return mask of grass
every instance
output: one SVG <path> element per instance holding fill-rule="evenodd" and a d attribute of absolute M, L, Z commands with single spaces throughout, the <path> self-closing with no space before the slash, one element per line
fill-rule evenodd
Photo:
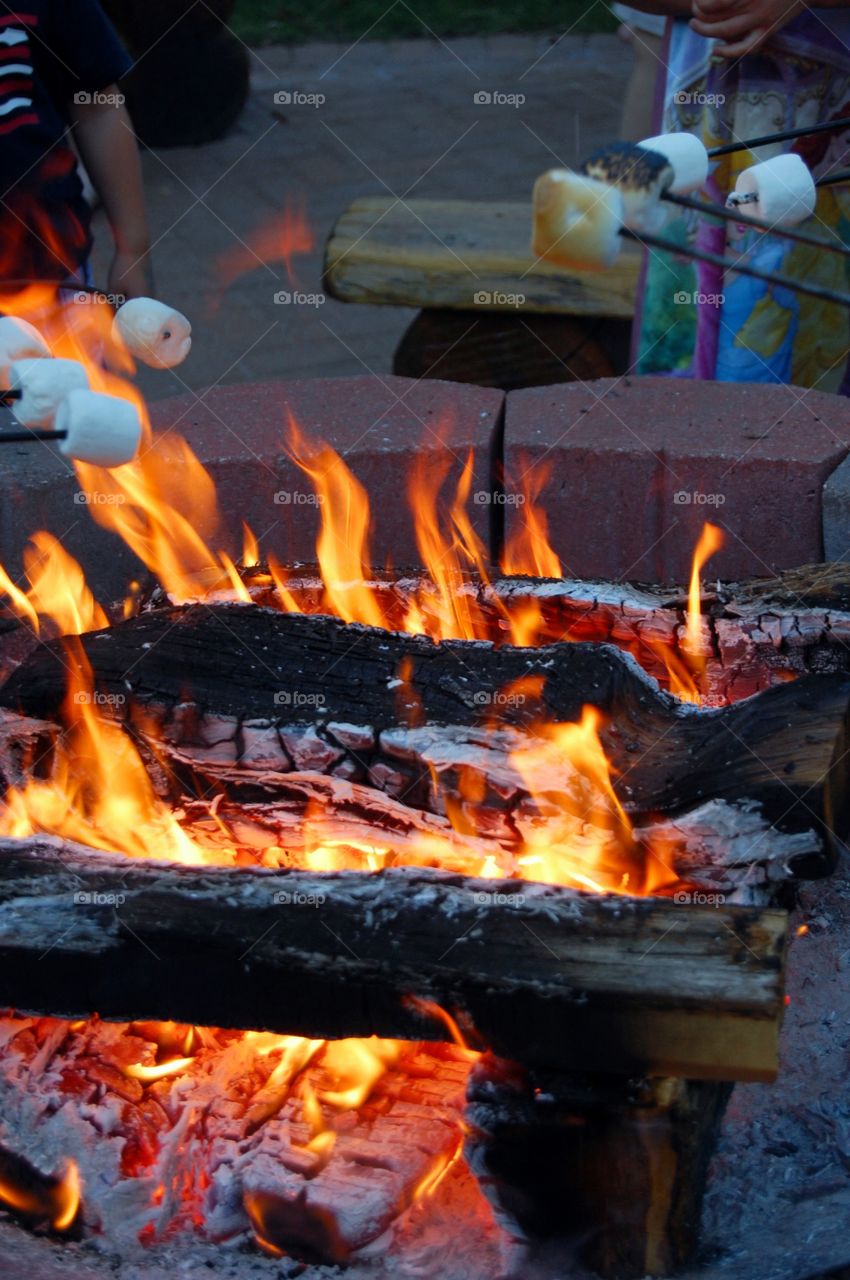
<path fill-rule="evenodd" d="M 614 31 L 618 23 L 603 0 L 492 0 L 492 4 L 468 0 L 366 0 L 282 0 L 238 0 L 231 26 L 244 41 L 255 44 L 317 40 L 353 40 L 368 32 L 371 39 L 426 36 L 431 32 L 439 36 L 486 35 L 513 32 L 551 31 L 560 34 L 568 30 L 577 32 Z"/>

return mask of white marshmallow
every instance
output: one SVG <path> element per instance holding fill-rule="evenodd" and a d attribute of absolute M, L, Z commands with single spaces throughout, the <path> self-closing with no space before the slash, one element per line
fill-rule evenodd
<path fill-rule="evenodd" d="M 89 388 L 89 380 L 83 364 L 73 360 L 46 358 L 41 357 L 16 360 L 9 369 L 9 389 L 22 391 L 21 399 L 12 403 L 13 414 L 24 427 L 45 427 L 51 424 L 60 403 L 72 390 Z"/>
<path fill-rule="evenodd" d="M 192 346 L 192 327 L 187 318 L 177 311 L 154 299 L 138 298 L 125 302 L 118 311 L 113 324 L 113 336 L 118 344 L 126 347 L 132 355 L 150 367 L 164 369 L 176 367 L 186 359 Z"/>
<path fill-rule="evenodd" d="M 538 177 L 533 190 L 532 251 L 537 255 L 562 266 L 587 270 L 600 270 L 611 266 L 618 256 L 621 245 L 620 231 L 623 225 L 624 209 L 622 195 L 617 188 L 568 170 L 551 170 Z"/>
<path fill-rule="evenodd" d="M 817 193 L 813 178 L 807 166 L 797 153 L 786 153 L 752 166 L 739 175 L 734 193 L 727 198 L 727 206 L 733 208 L 740 204 L 744 213 L 774 225 L 792 226 L 810 217 L 815 208 Z M 735 197 L 756 195 L 755 201 L 742 201 Z"/>
<path fill-rule="evenodd" d="M 50 351 L 45 340 L 36 328 L 27 321 L 9 316 L 1 316 L 0 321 L 0 385 L 5 389 L 9 387 L 9 368 L 15 361 L 30 357 L 50 357 Z"/>
<path fill-rule="evenodd" d="M 673 168 L 675 176 L 668 190 L 673 194 L 688 194 L 703 187 L 707 179 L 709 167 L 709 158 L 707 150 L 699 138 L 687 131 L 660 135 L 641 141 L 637 145 L 643 149 L 657 152 L 665 156 Z"/>
<path fill-rule="evenodd" d="M 142 425 L 138 411 L 134 404 L 119 397 L 85 390 L 73 390 L 60 404 L 55 417 L 55 428 L 68 434 L 58 447 L 65 456 L 101 467 L 112 468 L 131 462 L 138 452 L 142 434 Z"/>

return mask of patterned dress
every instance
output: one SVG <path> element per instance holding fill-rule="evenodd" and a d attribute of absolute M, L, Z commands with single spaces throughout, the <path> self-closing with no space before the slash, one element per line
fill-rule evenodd
<path fill-rule="evenodd" d="M 666 253 L 647 252 L 635 333 L 638 371 L 724 381 L 778 382 L 850 393 L 850 310 L 748 277 Z M 757 53 L 716 66 L 711 63 L 712 42 L 697 35 L 681 19 L 668 22 L 666 72 L 658 113 L 658 132 L 691 131 L 709 147 L 785 129 L 850 116 L 850 12 L 839 9 L 809 11 L 792 21 Z M 701 247 L 760 268 L 850 292 L 850 260 L 732 223 L 721 224 L 678 210 L 662 234 L 680 244 Z M 781 151 L 794 149 L 817 177 L 850 166 L 850 130 L 722 156 L 713 162 L 704 196 L 722 204 L 742 169 Z M 820 189 L 815 215 L 804 223 L 805 230 L 850 244 L 850 183 Z"/>

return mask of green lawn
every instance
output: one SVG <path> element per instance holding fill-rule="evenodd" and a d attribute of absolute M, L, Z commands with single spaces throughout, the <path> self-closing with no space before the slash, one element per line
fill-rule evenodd
<path fill-rule="evenodd" d="M 428 28 L 438 36 L 479 35 L 526 31 L 614 31 L 618 23 L 602 0 L 495 0 L 491 3 L 477 3 L 473 0 L 413 0 L 399 0 L 386 12 L 393 0 L 314 0 L 306 4 L 301 0 L 238 0 L 231 26 L 248 43 L 266 43 L 320 39 L 356 39 L 368 31 L 371 39 L 428 35 Z"/>

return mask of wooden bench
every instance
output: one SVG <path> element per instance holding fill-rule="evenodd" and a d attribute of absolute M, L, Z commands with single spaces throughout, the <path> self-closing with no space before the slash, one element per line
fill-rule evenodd
<path fill-rule="evenodd" d="M 326 244 L 324 270 L 325 292 L 341 301 L 421 308 L 396 349 L 393 371 L 404 376 L 442 378 L 507 388 L 613 375 L 625 366 L 641 257 L 639 246 L 626 243 L 616 265 L 607 272 L 566 271 L 534 257 L 530 248 L 531 209 L 529 203 L 509 202 L 416 200 L 403 202 L 383 197 L 358 199 L 340 216 Z"/>

